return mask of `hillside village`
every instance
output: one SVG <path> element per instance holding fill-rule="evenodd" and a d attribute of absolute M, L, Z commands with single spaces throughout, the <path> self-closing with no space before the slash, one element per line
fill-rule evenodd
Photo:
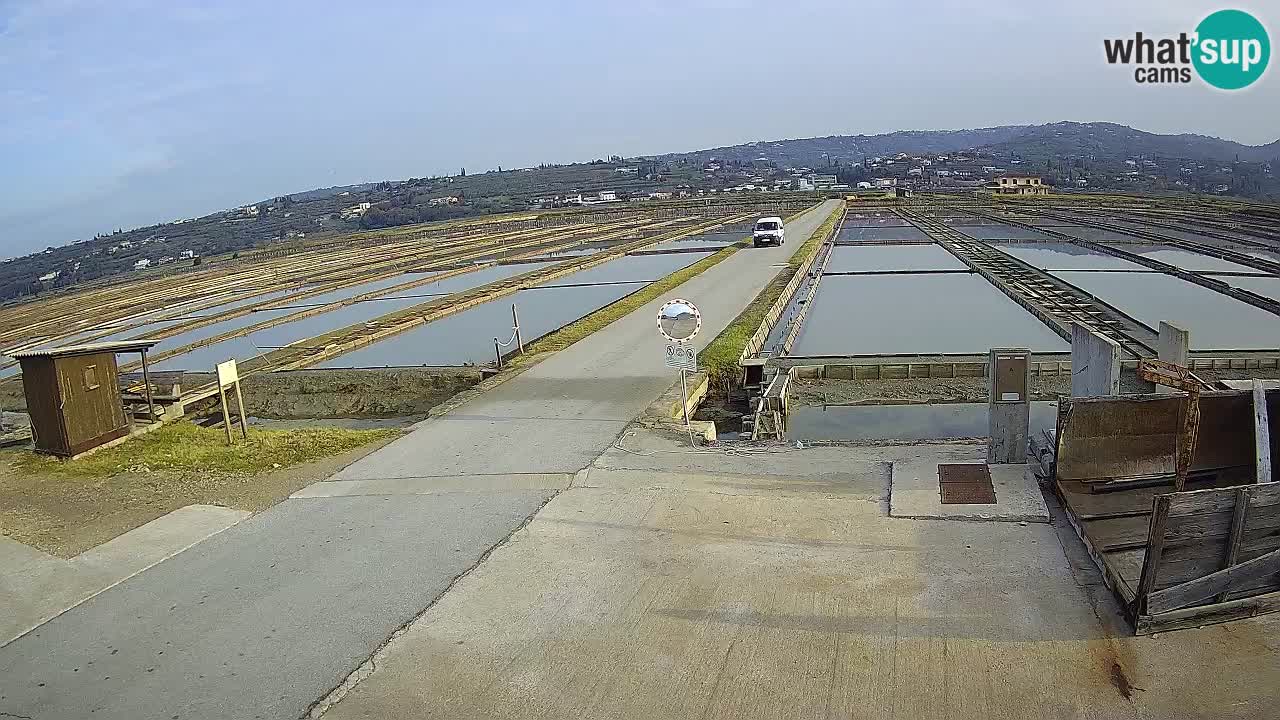
<path fill-rule="evenodd" d="M 468 173 L 464 167 L 455 175 L 347 186 L 287 195 L 207 215 L 126 231 L 120 230 L 0 263 L 0 301 L 7 301 L 134 272 L 159 273 L 176 271 L 252 249 L 367 230 L 494 213 L 610 203 L 655 201 L 729 193 L 901 191 L 984 191 L 998 189 L 997 178 L 1011 174 L 1037 178 L 1058 193 L 1101 191 L 1210 194 L 1264 199 L 1280 197 L 1280 185 L 1274 171 L 1280 152 L 1276 144 L 1254 147 L 1198 136 L 1160 136 L 1106 123 L 1060 123 L 1029 128 L 1015 126 L 969 131 L 910 132 L 750 143 L 698 152 L 627 158 L 618 155 L 583 163 Z"/>

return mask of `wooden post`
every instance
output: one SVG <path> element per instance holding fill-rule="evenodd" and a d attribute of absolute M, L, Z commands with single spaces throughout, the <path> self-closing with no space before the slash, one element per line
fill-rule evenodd
<path fill-rule="evenodd" d="M 1179 432 L 1175 439 L 1175 491 L 1183 492 L 1194 456 L 1197 440 L 1200 415 L 1199 402 L 1201 389 L 1208 386 L 1186 367 L 1154 359 L 1144 358 L 1139 361 L 1138 376 L 1143 380 L 1186 392 Z"/>
<path fill-rule="evenodd" d="M 1147 597 L 1155 585 L 1157 572 L 1163 549 L 1165 531 L 1170 508 L 1170 495 L 1156 495 L 1153 501 L 1153 511 L 1150 520 L 1146 551 L 1139 583 L 1134 599 L 1134 618 L 1135 624 L 1138 615 L 1145 613 Z"/>
<path fill-rule="evenodd" d="M 1250 499 L 1246 488 L 1240 486 L 1235 493 L 1235 506 L 1230 530 L 1227 543 L 1227 549 L 1220 569 L 1226 569 L 1236 564 L 1245 526 L 1247 519 L 1247 511 Z M 1226 591 L 1216 597 L 1215 602 L 1223 602 L 1226 598 Z"/>
<path fill-rule="evenodd" d="M 228 445 L 232 445 L 233 443 L 230 425 L 230 417 L 227 405 L 227 399 L 224 386 L 219 382 L 219 392 L 221 408 L 224 424 L 224 428 Z"/>
<path fill-rule="evenodd" d="M 1199 402 L 1200 394 L 1198 390 L 1188 391 L 1185 400 L 1182 427 L 1176 441 L 1176 459 L 1174 488 L 1177 493 L 1184 490 L 1193 459 L 1197 441 L 1200 413 Z"/>
<path fill-rule="evenodd" d="M 153 397 L 149 375 L 146 348 L 140 350 L 146 400 L 147 400 L 150 422 L 155 423 L 157 419 L 154 407 Z"/>
<path fill-rule="evenodd" d="M 1255 475 L 1257 483 L 1271 482 L 1273 478 L 1270 451 L 1269 419 L 1267 406 L 1266 393 L 1261 380 L 1254 378 L 1252 382 L 1255 440 Z"/>
<path fill-rule="evenodd" d="M 247 440 L 247 417 L 240 383 L 238 378 L 234 384 L 237 399 L 241 424 L 242 435 L 243 439 Z"/>
<path fill-rule="evenodd" d="M 495 337 L 494 342 L 496 361 L 496 365 L 497 369 L 502 369 L 502 359 L 501 348 L 500 344 L 499 339 Z"/>

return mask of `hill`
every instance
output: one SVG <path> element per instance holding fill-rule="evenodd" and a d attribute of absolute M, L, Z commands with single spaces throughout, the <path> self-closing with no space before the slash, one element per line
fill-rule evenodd
<path fill-rule="evenodd" d="M 1280 162 L 1280 140 L 1265 145 L 1253 146 L 1209 136 L 1193 134 L 1160 135 L 1113 123 L 1059 122 L 1036 126 L 1016 125 L 960 130 L 900 131 L 876 135 L 838 135 L 825 137 L 756 142 L 689 152 L 659 155 L 660 160 L 705 162 L 711 159 L 747 162 L 762 158 L 784 165 L 822 167 L 837 159 L 859 162 L 865 157 L 884 157 L 905 153 L 909 155 L 931 155 L 967 151 L 998 155 L 1014 153 L 1034 157 L 1090 157 L 1124 159 L 1136 156 L 1155 156 L 1224 162 L 1238 160 L 1254 162 Z"/>
<path fill-rule="evenodd" d="M 1195 134 L 1162 135 L 1112 123 L 1061 122 L 1044 125 L 1019 125 L 957 130 L 912 130 L 873 135 L 847 135 L 755 142 L 681 153 L 515 169 L 340 186 L 295 193 L 201 217 L 113 233 L 0 263 L 0 302 L 147 268 L 143 272 L 167 271 L 197 262 L 192 256 L 216 256 L 287 241 L 339 235 L 350 232 L 577 202 L 580 195 L 612 190 L 620 200 L 703 191 L 752 190 L 768 186 L 788 187 L 801 168 L 821 169 L 848 183 L 884 177 L 927 188 L 976 186 L 1007 167 L 1041 174 L 1049 184 L 1090 189 L 1114 188 L 1137 192 L 1203 192 L 1280 199 L 1280 174 L 1272 171 L 1280 162 L 1280 140 L 1259 147 Z M 895 158 L 904 154 L 911 157 L 967 156 L 933 164 L 929 173 L 911 163 L 874 163 L 874 158 Z"/>

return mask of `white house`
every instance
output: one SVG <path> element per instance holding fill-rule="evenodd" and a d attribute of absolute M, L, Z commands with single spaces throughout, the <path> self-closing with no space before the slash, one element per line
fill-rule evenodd
<path fill-rule="evenodd" d="M 145 258 L 139 260 L 135 262 L 134 267 L 135 270 L 142 270 L 148 268 L 152 264 L 150 260 Z"/>
<path fill-rule="evenodd" d="M 60 274 L 60 271 L 55 271 L 42 275 L 37 279 L 41 282 L 49 282 L 54 280 L 58 278 Z"/>
<path fill-rule="evenodd" d="M 362 216 L 371 208 L 371 203 L 367 202 L 362 202 L 346 208 L 341 211 L 341 218 L 348 219 Z"/>

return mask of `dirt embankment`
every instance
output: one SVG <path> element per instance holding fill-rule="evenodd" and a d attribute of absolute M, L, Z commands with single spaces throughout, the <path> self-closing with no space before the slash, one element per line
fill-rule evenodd
<path fill-rule="evenodd" d="M 988 382 L 986 378 L 962 378 L 869 379 L 865 380 L 831 379 L 796 379 L 790 386 L 790 402 L 806 406 L 865 404 L 893 404 L 988 402 Z M 1052 401 L 1071 394 L 1071 377 L 1067 374 L 1056 376 L 1031 376 L 1032 400 Z M 1196 371 L 1196 375 L 1208 382 L 1224 379 L 1247 379 L 1253 377 L 1278 377 L 1280 373 L 1275 370 L 1221 370 L 1217 371 Z M 1125 371 L 1121 377 L 1121 394 L 1154 392 L 1153 385 L 1139 380 L 1133 372 Z"/>
<path fill-rule="evenodd" d="M 479 368 L 305 370 L 255 374 L 246 378 L 242 384 L 247 410 L 251 415 L 267 418 L 346 418 L 414 416 L 427 414 L 433 407 L 480 382 L 481 374 Z M 189 376 L 186 382 L 194 387 L 196 378 Z"/>

